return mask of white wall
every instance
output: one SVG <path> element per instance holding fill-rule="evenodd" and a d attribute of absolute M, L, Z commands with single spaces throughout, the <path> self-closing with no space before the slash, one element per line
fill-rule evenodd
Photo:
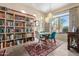
<path fill-rule="evenodd" d="M 62 34 L 57 33 L 56 35 L 56 39 L 63 40 L 63 41 L 67 41 L 68 37 L 67 39 L 67 34 L 63 33 L 65 34 L 62 33 Z"/>

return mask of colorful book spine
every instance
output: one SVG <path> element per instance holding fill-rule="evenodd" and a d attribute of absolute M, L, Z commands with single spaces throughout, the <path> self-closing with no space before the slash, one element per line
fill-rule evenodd
<path fill-rule="evenodd" d="M 4 28 L 0 28 L 0 33 L 4 33 Z"/>

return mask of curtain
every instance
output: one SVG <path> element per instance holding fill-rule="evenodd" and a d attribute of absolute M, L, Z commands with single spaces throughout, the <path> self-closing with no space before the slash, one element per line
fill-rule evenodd
<path fill-rule="evenodd" d="M 76 7 L 69 9 L 69 31 L 71 32 L 74 27 L 76 28 L 79 27 L 79 7 Z"/>

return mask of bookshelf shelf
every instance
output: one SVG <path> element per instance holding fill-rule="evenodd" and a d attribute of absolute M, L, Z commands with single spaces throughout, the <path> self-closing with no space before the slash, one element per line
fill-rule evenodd
<path fill-rule="evenodd" d="M 0 28 L 5 28 L 5 26 L 0 26 Z"/>
<path fill-rule="evenodd" d="M 13 22 L 15 20 L 11 20 L 7 19 L 6 21 L 12 21 Z"/>
<path fill-rule="evenodd" d="M 5 26 L 8 28 L 13 28 L 15 26 Z"/>
<path fill-rule="evenodd" d="M 1 41 L 0 42 L 1 43 L 6 42 L 3 40 Z"/>
<path fill-rule="evenodd" d="M 24 22 L 25 24 L 25 21 L 23 20 L 14 20 L 17 22 Z"/>
<path fill-rule="evenodd" d="M 28 14 L 24 14 L 18 11 L 14 10 L 4 7 L 1 7 L 0 5 L 0 49 L 8 47 L 10 47 L 22 44 L 26 42 L 28 37 L 27 38 L 27 34 L 30 34 L 28 33 L 32 34 L 32 32 L 34 32 L 32 27 L 35 27 L 31 24 L 35 24 L 33 23 L 34 17 L 34 16 Z"/>
<path fill-rule="evenodd" d="M 8 14 L 13 15 L 15 13 L 11 12 L 5 12 Z"/>
<path fill-rule="evenodd" d="M 26 28 L 23 26 L 16 26 L 16 28 Z"/>
<path fill-rule="evenodd" d="M 0 12 L 6 13 L 5 12 L 4 10 L 0 10 Z"/>
<path fill-rule="evenodd" d="M 5 40 L 6 42 L 9 41 L 15 41 L 13 40 Z"/>
<path fill-rule="evenodd" d="M 0 33 L 0 35 L 6 34 L 4 33 Z"/>
<path fill-rule="evenodd" d="M 15 34 L 25 34 L 25 32 L 15 32 Z"/>
<path fill-rule="evenodd" d="M 0 17 L 1 20 L 5 20 L 5 18 Z"/>
<path fill-rule="evenodd" d="M 13 33 L 6 33 L 6 35 L 11 34 L 15 34 Z"/>

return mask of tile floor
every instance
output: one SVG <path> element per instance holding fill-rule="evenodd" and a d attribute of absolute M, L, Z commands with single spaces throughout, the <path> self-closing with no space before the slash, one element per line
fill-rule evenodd
<path fill-rule="evenodd" d="M 75 52 L 77 51 L 71 50 L 72 51 L 67 50 L 67 42 L 64 42 L 63 44 L 52 52 L 47 55 L 48 56 L 79 56 L 79 53 Z M 17 46 L 12 48 L 6 49 L 9 51 L 13 51 L 13 53 L 8 55 L 11 56 L 29 56 L 28 52 L 25 52 L 25 50 L 22 45 Z M 27 44 L 29 44 L 28 42 Z"/>
<path fill-rule="evenodd" d="M 66 42 L 52 52 L 47 55 L 50 56 L 79 56 L 79 53 L 78 53 L 75 51 L 71 49 L 71 51 L 67 50 L 67 42 Z"/>

